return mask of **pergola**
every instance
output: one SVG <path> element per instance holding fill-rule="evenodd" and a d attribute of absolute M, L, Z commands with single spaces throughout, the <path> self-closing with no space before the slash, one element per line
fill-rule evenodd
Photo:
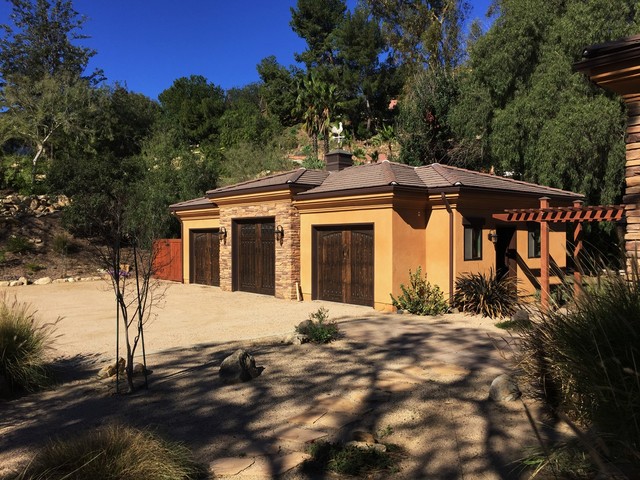
<path fill-rule="evenodd" d="M 505 213 L 493 214 L 494 219 L 505 222 L 536 222 L 540 224 L 541 278 L 541 306 L 544 311 L 548 310 L 549 304 L 549 223 L 575 223 L 574 238 L 574 249 L 573 256 L 575 264 L 574 275 L 574 285 L 575 293 L 578 294 L 582 285 L 582 277 L 579 265 L 579 254 L 582 249 L 582 222 L 618 221 L 622 219 L 625 209 L 625 205 L 599 206 L 584 206 L 582 201 L 576 200 L 571 207 L 551 207 L 549 197 L 541 197 L 539 208 L 521 209 L 506 209 Z"/>

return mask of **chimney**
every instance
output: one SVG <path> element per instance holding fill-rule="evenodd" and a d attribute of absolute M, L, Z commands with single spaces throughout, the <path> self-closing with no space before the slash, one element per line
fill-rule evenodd
<path fill-rule="evenodd" d="M 335 172 L 340 171 L 348 167 L 353 166 L 352 154 L 350 152 L 343 150 L 332 150 L 325 155 L 326 170 L 331 172 Z"/>

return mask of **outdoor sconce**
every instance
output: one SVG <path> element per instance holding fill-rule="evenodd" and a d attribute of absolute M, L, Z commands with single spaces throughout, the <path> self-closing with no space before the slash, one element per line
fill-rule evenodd
<path fill-rule="evenodd" d="M 494 244 L 496 244 L 498 240 L 498 236 L 495 230 L 491 230 L 488 235 L 488 239 Z"/>
<path fill-rule="evenodd" d="M 226 245 L 227 232 L 226 228 L 223 226 L 219 228 L 219 240 L 220 242 L 224 242 Z"/>
<path fill-rule="evenodd" d="M 282 225 L 278 225 L 275 230 L 275 235 L 276 239 L 280 244 L 281 246 L 283 243 L 284 233 L 284 229 Z"/>

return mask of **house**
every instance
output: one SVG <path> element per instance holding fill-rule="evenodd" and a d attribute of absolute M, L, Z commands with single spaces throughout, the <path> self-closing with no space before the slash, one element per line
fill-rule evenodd
<path fill-rule="evenodd" d="M 507 208 L 536 208 L 541 197 L 549 197 L 552 205 L 567 206 L 583 196 L 571 192 L 439 164 L 416 167 L 385 161 L 357 166 L 352 166 L 351 153 L 333 150 L 326 157 L 327 171 L 299 169 L 208 191 L 204 197 L 172 205 L 171 210 L 181 221 L 183 244 L 183 282 L 217 285 L 224 290 L 237 290 L 270 295 L 286 299 L 316 299 L 372 306 L 382 310 L 392 310 L 390 294 L 399 295 L 401 283 L 408 283 L 410 271 L 420 266 L 430 282 L 439 285 L 446 295 L 451 295 L 456 277 L 465 272 L 485 272 L 492 268 L 502 273 L 518 277 L 522 291 L 532 293 L 539 287 L 540 263 L 539 224 L 500 223 L 491 217 Z M 562 226 L 550 234 L 550 251 L 556 274 L 566 266 L 566 234 Z"/>

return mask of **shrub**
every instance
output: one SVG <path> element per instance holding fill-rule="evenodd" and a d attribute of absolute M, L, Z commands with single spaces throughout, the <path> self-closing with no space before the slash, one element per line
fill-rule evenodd
<path fill-rule="evenodd" d="M 193 461 L 191 453 L 187 447 L 161 439 L 155 434 L 130 427 L 110 425 L 97 428 L 74 438 L 55 440 L 38 453 L 16 480 L 34 480 L 38 479 L 57 480 L 113 479 L 160 480 L 174 480 L 204 478 L 204 470 Z"/>
<path fill-rule="evenodd" d="M 43 266 L 39 264 L 28 262 L 25 266 L 27 270 L 31 273 L 36 273 L 46 268 L 46 267 Z"/>
<path fill-rule="evenodd" d="M 28 253 L 33 251 L 33 245 L 27 238 L 20 236 L 13 235 L 8 238 L 5 247 L 6 251 L 15 254 L 21 254 Z"/>
<path fill-rule="evenodd" d="M 630 280 L 612 274 L 602 281 L 598 289 L 586 289 L 565 311 L 559 310 L 545 313 L 523 332 L 521 340 L 520 364 L 525 376 L 540 388 L 540 392 L 552 407 L 563 412 L 571 419 L 594 429 L 600 435 L 626 452 L 635 452 L 635 462 L 640 461 L 638 450 L 640 446 L 640 318 L 640 283 L 636 271 Z"/>
<path fill-rule="evenodd" d="M 392 295 L 391 296 L 393 306 L 404 311 L 414 314 L 421 315 L 436 315 L 448 312 L 449 307 L 443 293 L 437 285 L 432 285 L 427 281 L 426 276 L 422 277 L 421 267 L 418 267 L 414 273 L 409 270 L 410 278 L 410 284 L 407 288 L 404 284 L 400 286 L 402 293 L 397 299 Z"/>
<path fill-rule="evenodd" d="M 6 294 L 0 298 L 0 375 L 3 376 L 12 390 L 22 389 L 32 391 L 51 384 L 51 376 L 45 360 L 45 351 L 50 341 L 52 332 L 52 325 L 40 326 L 36 324 L 35 314 L 27 304 L 20 303 L 15 300 L 9 303 Z"/>
<path fill-rule="evenodd" d="M 308 321 L 302 322 L 296 329 L 297 332 L 302 334 L 308 336 L 311 342 L 321 344 L 328 343 L 338 338 L 339 334 L 339 328 L 336 323 L 328 320 L 328 309 L 321 307 L 314 313 L 310 313 Z"/>
<path fill-rule="evenodd" d="M 517 283 L 515 279 L 507 276 L 499 276 L 491 269 L 489 274 L 479 273 L 465 273 L 458 277 L 455 286 L 455 292 L 452 305 L 467 313 L 476 314 L 491 318 L 497 318 L 510 316 L 515 312 L 518 302 Z"/>
<path fill-rule="evenodd" d="M 360 448 L 356 446 L 321 441 L 310 444 L 309 451 L 311 458 L 303 462 L 302 471 L 308 473 L 325 472 L 329 471 L 344 475 L 351 475 L 356 476 L 383 470 L 393 472 L 398 461 L 398 447 L 391 445 L 386 445 L 388 451 L 382 452 L 372 448 Z"/>
<path fill-rule="evenodd" d="M 54 236 L 52 240 L 52 248 L 54 252 L 60 255 L 65 255 L 76 252 L 76 246 L 70 236 L 64 233 L 62 233 Z"/>

